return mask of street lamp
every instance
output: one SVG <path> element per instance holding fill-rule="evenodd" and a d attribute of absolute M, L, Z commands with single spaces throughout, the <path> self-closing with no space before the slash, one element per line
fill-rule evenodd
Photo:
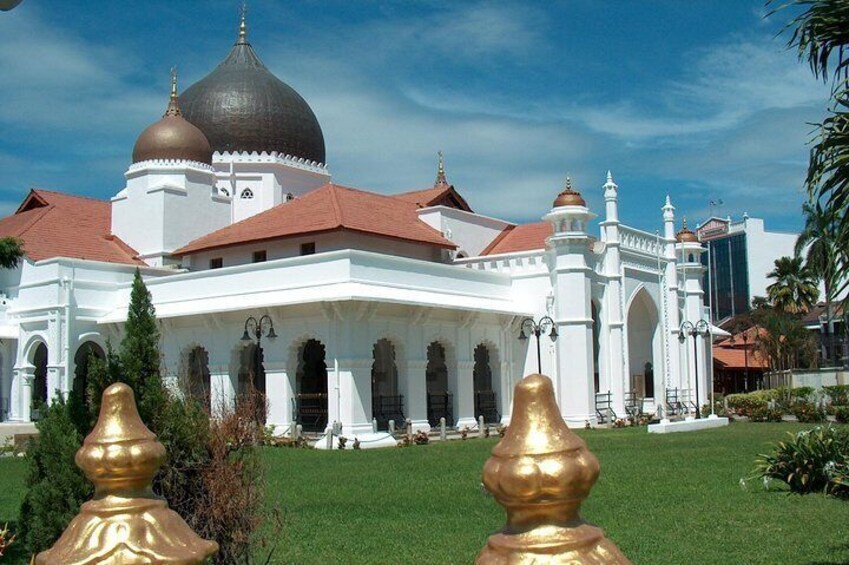
<path fill-rule="evenodd" d="M 744 392 L 749 393 L 749 377 L 748 354 L 748 335 L 747 330 L 743 332 L 742 337 L 744 345 L 744 361 L 745 365 L 744 380 Z"/>
<path fill-rule="evenodd" d="M 697 336 L 707 337 L 710 333 L 709 324 L 704 320 L 699 320 L 694 324 L 688 321 L 684 321 L 680 328 L 678 339 L 681 344 L 685 343 L 687 334 L 693 337 L 693 355 L 695 379 L 696 413 L 695 417 L 700 419 L 698 372 L 697 341 Z"/>
<path fill-rule="evenodd" d="M 277 337 L 273 325 L 272 319 L 267 315 L 262 315 L 258 320 L 252 316 L 248 317 L 245 322 L 243 335 L 240 341 L 247 342 L 251 342 L 256 338 L 254 375 L 255 382 L 260 372 L 261 360 L 261 340 L 263 336 L 273 339 Z M 265 387 L 263 382 L 262 393 L 265 394 Z M 256 388 L 256 381 L 254 385 Z"/>
<path fill-rule="evenodd" d="M 538 373 L 542 375 L 541 362 L 540 335 L 548 333 L 552 341 L 556 340 L 558 336 L 554 320 L 548 316 L 543 316 L 538 322 L 529 316 L 521 321 L 521 329 L 519 339 L 523 341 L 527 340 L 528 336 L 526 330 L 531 333 L 536 337 L 538 360 Z"/>

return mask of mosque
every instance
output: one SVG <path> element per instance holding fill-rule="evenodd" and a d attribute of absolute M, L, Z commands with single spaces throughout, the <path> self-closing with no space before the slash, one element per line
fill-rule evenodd
<path fill-rule="evenodd" d="M 268 422 L 279 433 L 291 433 L 296 424 L 317 432 L 337 423 L 347 437 L 366 437 L 377 427 L 409 419 L 415 430 L 433 428 L 444 417 L 448 426 L 473 427 L 480 416 L 491 423 L 508 421 L 515 381 L 536 370 L 552 376 L 563 415 L 569 424 L 581 426 L 638 408 L 649 413 L 707 401 L 710 387 L 710 335 L 679 329 L 704 319 L 702 247 L 686 225 L 676 233 L 674 206 L 658 202 L 658 233 L 649 233 L 619 223 L 618 187 L 610 173 L 599 181 L 605 204 L 597 237 L 588 230 L 596 216 L 568 178 L 563 188 L 549 187 L 553 203 L 537 223 L 519 224 L 477 213 L 449 181 L 440 156 L 434 183 L 418 191 L 387 195 L 336 183 L 326 162 L 323 130 L 306 100 L 266 69 L 251 44 L 242 18 L 238 38 L 227 56 L 212 72 L 179 95 L 175 77 L 165 115 L 138 135 L 123 187 L 109 201 L 33 188 L 14 213 L 0 221 L 0 236 L 20 237 L 27 256 L 19 267 L 0 272 L 0 406 L 4 421 L 29 422 L 38 418 L 39 405 L 84 384 L 88 359 L 120 340 L 134 271 L 139 268 L 152 294 L 161 329 L 165 372 L 187 394 L 198 394 L 214 407 L 254 385 L 268 396 Z"/>

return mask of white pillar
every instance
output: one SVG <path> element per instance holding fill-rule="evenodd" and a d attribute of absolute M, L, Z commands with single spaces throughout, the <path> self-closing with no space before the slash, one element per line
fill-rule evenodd
<path fill-rule="evenodd" d="M 612 396 L 613 408 L 618 415 L 625 415 L 624 396 L 629 387 L 626 384 L 629 376 L 625 374 L 624 351 L 624 316 L 623 307 L 624 299 L 623 272 L 620 253 L 620 242 L 618 214 L 618 187 L 613 181 L 612 174 L 608 171 L 607 181 L 603 187 L 606 207 L 606 219 L 600 225 L 605 243 L 604 268 L 604 275 L 606 279 L 606 287 L 604 291 L 604 306 L 607 332 L 606 341 L 606 359 L 607 381 Z"/>
<path fill-rule="evenodd" d="M 666 372 L 664 380 L 666 388 L 683 388 L 687 378 L 682 374 L 681 355 L 681 350 L 678 338 L 681 321 L 679 313 L 680 306 L 678 272 L 676 266 L 677 257 L 676 253 L 675 222 L 674 208 L 668 195 L 663 210 L 664 235 L 663 239 L 665 268 L 664 278 L 665 282 L 663 311 L 666 319 L 664 330 L 665 344 L 665 364 Z M 665 390 L 661 401 L 665 403 Z"/>
<path fill-rule="evenodd" d="M 407 362 L 404 377 L 399 384 L 405 401 L 405 414 L 412 422 L 414 432 L 419 430 L 430 431 L 430 426 L 427 417 L 426 372 L 427 360 L 413 360 Z"/>
<path fill-rule="evenodd" d="M 372 359 L 339 359 L 338 364 L 338 373 L 339 391 L 341 399 L 339 410 L 338 420 L 342 423 L 343 434 L 349 438 L 361 434 L 371 433 L 372 427 L 372 409 L 371 386 Z"/>
<path fill-rule="evenodd" d="M 476 424 L 477 420 L 474 413 L 473 380 L 474 361 L 465 360 L 457 362 L 456 370 L 456 374 L 455 403 L 454 401 L 456 426 L 460 429 L 466 426 L 473 428 Z"/>
<path fill-rule="evenodd" d="M 20 422 L 31 422 L 31 413 L 34 379 L 34 367 L 30 365 L 26 365 L 14 368 L 13 386 L 12 413 L 10 420 Z"/>
<path fill-rule="evenodd" d="M 275 431 L 281 433 L 288 430 L 291 434 L 290 427 L 292 423 L 292 400 L 293 396 L 286 368 L 285 362 L 264 362 L 265 371 L 266 393 L 268 405 L 268 412 L 267 423 L 275 426 Z"/>

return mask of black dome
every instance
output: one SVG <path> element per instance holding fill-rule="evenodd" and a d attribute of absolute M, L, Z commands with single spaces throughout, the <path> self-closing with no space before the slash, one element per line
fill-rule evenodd
<path fill-rule="evenodd" d="M 240 38 L 223 62 L 211 73 L 187 89 L 179 98 L 183 116 L 205 134 L 214 151 L 277 152 L 325 164 L 325 146 L 322 132 L 316 117 L 307 103 L 296 91 L 273 75 L 261 62 L 250 44 Z"/>

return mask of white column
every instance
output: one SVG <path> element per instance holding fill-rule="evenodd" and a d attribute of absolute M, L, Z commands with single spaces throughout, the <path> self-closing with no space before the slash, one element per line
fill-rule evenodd
<path fill-rule="evenodd" d="M 338 364 L 338 378 L 341 401 L 339 409 L 339 420 L 342 424 L 343 434 L 349 438 L 361 434 L 372 433 L 372 422 L 371 374 L 373 359 L 339 359 Z"/>
<path fill-rule="evenodd" d="M 623 310 L 624 298 L 624 273 L 621 262 L 618 211 L 618 187 L 613 181 L 612 175 L 609 170 L 607 180 L 603 187 L 606 210 L 606 220 L 600 224 L 605 243 L 604 272 L 606 279 L 606 287 L 604 293 L 604 306 L 607 332 L 606 363 L 608 387 L 612 395 L 613 409 L 619 415 L 625 415 L 624 396 L 627 390 L 624 357 L 624 314 Z"/>
<path fill-rule="evenodd" d="M 414 431 L 430 431 L 430 426 L 427 417 L 426 374 L 427 360 L 413 360 L 407 362 L 403 380 L 399 383 L 405 402 L 405 414 L 411 419 Z"/>
<path fill-rule="evenodd" d="M 34 367 L 30 365 L 14 368 L 13 386 L 12 413 L 10 420 L 21 422 L 30 422 L 33 392 L 34 376 Z"/>
<path fill-rule="evenodd" d="M 267 424 L 275 426 L 275 433 L 283 433 L 288 431 L 292 423 L 292 402 L 293 396 L 285 362 L 265 362 L 266 397 L 268 402 L 268 413 Z"/>
<path fill-rule="evenodd" d="M 456 371 L 456 383 L 454 404 L 456 425 L 459 430 L 466 426 L 471 428 L 476 425 L 477 419 L 474 413 L 473 380 L 474 361 L 465 360 L 457 362 Z"/>
<path fill-rule="evenodd" d="M 674 209 L 668 196 L 663 209 L 664 233 L 663 237 L 665 269 L 664 277 L 665 281 L 665 290 L 663 310 L 666 314 L 665 340 L 666 346 L 665 355 L 666 367 L 665 384 L 666 388 L 683 388 L 687 378 L 682 374 L 681 351 L 678 336 L 681 322 L 679 312 L 679 285 L 676 264 L 676 244 L 674 219 L 675 221 Z M 665 403 L 665 390 L 661 401 Z"/>

